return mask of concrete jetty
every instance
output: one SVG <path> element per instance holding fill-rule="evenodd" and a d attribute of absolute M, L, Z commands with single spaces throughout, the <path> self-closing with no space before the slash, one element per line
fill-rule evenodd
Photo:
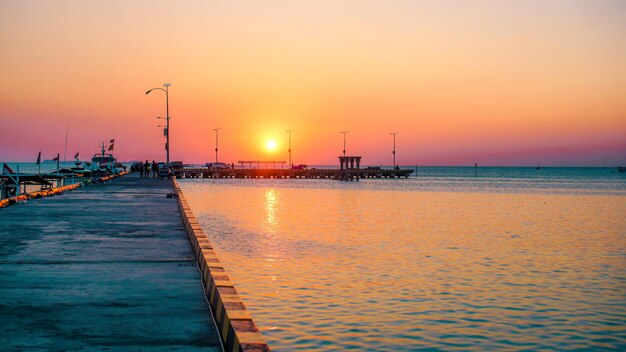
<path fill-rule="evenodd" d="M 3 350 L 111 350 L 115 351 L 144 350 L 158 351 L 181 350 L 222 351 L 220 341 L 201 284 L 202 276 L 197 267 L 197 260 L 188 241 L 177 199 L 165 197 L 174 191 L 171 180 L 142 179 L 131 174 L 111 181 L 48 198 L 32 199 L 25 205 L 17 205 L 0 210 L 0 345 Z"/>
<path fill-rule="evenodd" d="M 398 170 L 390 169 L 382 169 L 378 167 L 372 167 L 364 169 L 305 169 L 301 170 L 289 169 L 211 169 L 204 167 L 186 167 L 172 171 L 177 178 L 226 178 L 249 179 L 325 179 L 334 180 L 359 179 L 408 178 L 414 170 L 402 169 Z"/>
<path fill-rule="evenodd" d="M 224 163 L 214 163 L 223 165 L 223 168 L 207 167 L 213 165 L 208 163 L 206 167 L 185 166 L 181 161 L 177 166 L 172 168 L 173 175 L 179 178 L 227 178 L 250 179 L 329 179 L 347 181 L 358 180 L 364 178 L 370 179 L 393 178 L 408 178 L 413 170 L 399 168 L 387 169 L 380 167 L 372 167 L 360 168 L 361 156 L 344 156 L 338 156 L 340 164 L 339 169 L 329 169 L 309 168 L 305 165 L 301 165 L 284 169 L 285 161 L 239 161 L 239 167 L 235 168 L 233 163 L 231 167 Z M 268 168 L 268 165 L 273 165 L 273 168 Z M 260 168 L 262 164 L 266 168 Z M 277 164 L 281 167 L 276 169 Z"/>

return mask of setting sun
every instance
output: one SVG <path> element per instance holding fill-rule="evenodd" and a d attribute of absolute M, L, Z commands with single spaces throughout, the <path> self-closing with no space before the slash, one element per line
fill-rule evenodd
<path fill-rule="evenodd" d="M 271 151 L 275 150 L 277 146 L 277 145 L 276 141 L 272 140 L 268 140 L 266 143 L 266 148 Z"/>

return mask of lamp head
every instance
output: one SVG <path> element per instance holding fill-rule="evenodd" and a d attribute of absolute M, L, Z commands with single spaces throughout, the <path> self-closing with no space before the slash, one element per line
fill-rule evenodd
<path fill-rule="evenodd" d="M 149 90 L 145 92 L 146 95 L 150 93 L 152 90 L 152 89 Z"/>
<path fill-rule="evenodd" d="M 166 83 L 162 85 L 164 86 L 162 87 L 167 87 L 171 86 L 171 83 Z"/>

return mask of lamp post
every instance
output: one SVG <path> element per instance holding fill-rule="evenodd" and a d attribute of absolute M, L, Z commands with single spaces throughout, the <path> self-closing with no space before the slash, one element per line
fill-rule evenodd
<path fill-rule="evenodd" d="M 168 129 L 166 125 L 156 125 L 159 127 L 163 128 L 163 136 L 166 137 L 167 137 L 168 133 Z M 166 117 L 157 116 L 156 118 L 159 119 L 166 119 Z"/>
<path fill-rule="evenodd" d="M 284 131 L 287 132 L 289 136 L 289 150 L 288 148 L 289 156 L 289 163 L 290 167 L 293 167 L 292 161 L 292 157 L 291 140 L 291 132 L 295 131 L 293 130 L 295 129 L 291 129 L 291 130 Z"/>
<path fill-rule="evenodd" d="M 217 164 L 218 160 L 218 131 L 222 128 L 216 128 L 214 129 L 215 133 L 215 138 L 216 138 L 215 142 L 216 144 L 215 151 L 215 161 Z"/>
<path fill-rule="evenodd" d="M 169 153 L 170 149 L 169 132 L 169 122 L 170 118 L 169 113 L 169 102 L 168 89 L 171 84 L 169 83 L 165 83 L 162 88 L 158 87 L 150 89 L 145 93 L 146 95 L 155 90 L 160 90 L 165 92 L 166 98 L 166 118 L 165 116 L 166 124 L 165 132 L 166 142 L 166 166 L 169 173 L 170 168 L 170 162 Z"/>
<path fill-rule="evenodd" d="M 345 158 L 346 154 L 346 134 L 351 131 L 343 131 L 339 133 L 343 134 L 343 140 L 344 144 L 343 149 L 343 155 Z"/>
<path fill-rule="evenodd" d="M 397 132 L 393 132 L 389 134 L 393 136 L 393 153 L 392 151 L 393 157 L 393 166 L 395 169 L 396 165 L 396 135 L 399 133 Z"/>

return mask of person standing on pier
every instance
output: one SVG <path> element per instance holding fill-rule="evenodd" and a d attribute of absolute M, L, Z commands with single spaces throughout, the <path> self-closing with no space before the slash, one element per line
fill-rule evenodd
<path fill-rule="evenodd" d="M 153 176 L 153 178 L 156 178 L 158 173 L 158 166 L 155 160 L 153 160 L 152 163 L 151 167 Z"/>
<path fill-rule="evenodd" d="M 137 166 L 138 169 L 140 174 L 140 178 L 143 178 L 144 176 L 144 164 L 141 162 L 139 162 Z"/>
<path fill-rule="evenodd" d="M 146 160 L 144 166 L 145 177 L 148 178 L 149 178 L 150 174 L 150 164 L 148 160 Z"/>

